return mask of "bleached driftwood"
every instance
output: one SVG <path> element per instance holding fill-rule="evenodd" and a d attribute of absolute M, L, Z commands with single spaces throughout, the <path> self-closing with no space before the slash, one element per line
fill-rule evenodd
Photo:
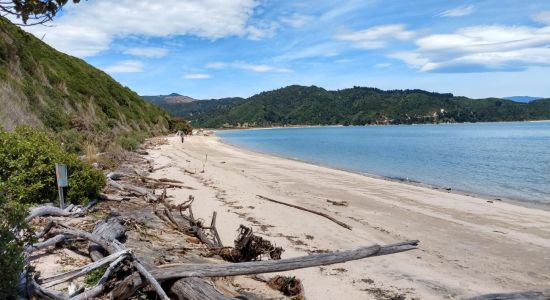
<path fill-rule="evenodd" d="M 96 269 L 102 267 L 115 261 L 122 257 L 129 255 L 131 251 L 125 250 L 114 253 L 111 255 L 92 263 L 74 270 L 53 276 L 46 278 L 42 279 L 41 282 L 42 286 L 46 288 L 54 286 L 72 279 L 77 278 L 83 276 Z"/>
<path fill-rule="evenodd" d="M 124 250 L 124 246 L 118 242 L 118 238 L 123 237 L 126 231 L 123 225 L 123 220 L 119 215 L 111 213 L 107 218 L 97 225 L 92 233 L 95 236 L 101 237 L 101 239 L 105 240 L 109 247 L 100 244 L 98 245 L 91 244 L 89 248 L 90 255 L 93 260 L 101 259 L 103 256 L 99 247 L 103 247 L 107 252 L 111 253 L 115 250 L 121 251 Z M 134 266 L 142 276 L 144 276 L 155 290 L 162 300 L 170 300 L 160 285 L 135 256 L 132 254 L 133 261 L 132 262 Z"/>
<path fill-rule="evenodd" d="M 134 259 L 133 263 L 135 267 L 142 276 L 145 277 L 148 282 L 155 290 L 162 300 L 170 300 L 170 298 L 168 297 L 163 289 L 159 283 L 148 270 L 146 270 L 144 266 L 140 263 L 138 259 L 134 257 Z"/>
<path fill-rule="evenodd" d="M 127 259 L 126 255 L 120 257 L 111 263 L 104 273 L 96 286 L 90 289 L 78 294 L 71 297 L 70 300 L 81 300 L 92 299 L 102 294 L 106 287 L 107 281 L 116 268 L 126 259 Z"/>
<path fill-rule="evenodd" d="M 27 289 L 30 295 L 35 297 L 38 299 L 61 300 L 67 300 L 68 298 L 67 296 L 59 292 L 50 290 L 43 288 L 37 283 L 35 278 L 31 277 L 28 281 L 28 287 Z"/>
<path fill-rule="evenodd" d="M 37 217 L 44 216 L 69 216 L 73 214 L 60 208 L 52 206 L 38 206 L 40 207 L 31 208 L 29 214 L 24 221 L 28 222 Z"/>
<path fill-rule="evenodd" d="M 336 219 L 324 213 L 306 208 L 299 206 L 283 202 L 266 197 L 265 196 L 257 195 L 258 198 L 272 202 L 280 204 L 294 208 L 312 213 L 323 217 L 328 219 L 337 224 L 347 229 L 352 230 L 351 226 Z"/>
<path fill-rule="evenodd" d="M 125 227 L 122 225 L 123 221 L 121 217 L 116 214 L 110 213 L 104 220 L 97 224 L 92 233 L 92 235 L 105 240 L 107 244 L 112 248 L 108 249 L 103 245 L 95 243 L 90 243 L 88 250 L 91 258 L 94 262 L 104 257 L 103 252 L 106 251 L 110 253 L 115 253 L 116 247 L 112 246 L 113 241 L 123 237 L 126 231 Z"/>
<path fill-rule="evenodd" d="M 109 185 L 117 189 L 124 191 L 132 191 L 140 195 L 144 196 L 150 194 L 150 192 L 147 188 L 139 187 L 134 185 L 122 183 L 117 182 L 111 179 L 108 179 L 107 182 Z"/>
<path fill-rule="evenodd" d="M 63 209 L 50 205 L 44 205 L 32 208 L 29 211 L 29 213 L 25 220 L 27 223 L 38 217 L 49 216 L 60 216 L 64 217 L 69 216 L 74 217 L 78 217 L 83 215 L 98 202 L 96 201 L 92 201 L 84 207 L 80 208 L 72 204 L 67 207 L 68 208 Z"/>
<path fill-rule="evenodd" d="M 217 212 L 215 211 L 214 210 L 211 223 L 210 228 L 211 233 L 214 237 L 217 242 L 217 246 L 219 247 L 223 247 L 223 244 L 219 235 L 216 225 Z"/>
<path fill-rule="evenodd" d="M 550 299 L 550 289 L 545 290 L 533 291 L 526 291 L 511 293 L 500 293 L 483 295 L 467 299 L 470 300 L 546 300 Z"/>
<path fill-rule="evenodd" d="M 71 212 L 75 207 L 75 205 L 73 204 L 69 204 L 64 210 L 67 212 Z"/>
<path fill-rule="evenodd" d="M 171 265 L 165 268 L 161 267 L 150 272 L 160 282 L 170 279 L 192 277 L 217 277 L 246 275 L 287 271 L 299 269 L 339 263 L 371 257 L 392 254 L 416 249 L 419 241 L 409 241 L 407 242 L 383 246 L 376 245 L 345 251 L 319 254 L 279 260 L 259 261 L 228 264 L 191 264 Z M 141 277 L 134 273 L 132 276 L 128 277 L 112 291 L 111 296 L 117 299 L 122 299 L 132 296 L 143 284 Z"/>
<path fill-rule="evenodd" d="M 120 179 L 128 175 L 125 174 L 125 173 L 113 171 L 114 172 L 110 172 L 105 176 L 109 179 L 115 180 L 115 181 Z"/>
<path fill-rule="evenodd" d="M 206 283 L 204 279 L 193 277 L 188 278 L 183 278 L 177 281 L 172 285 L 170 289 L 170 293 L 173 297 L 173 299 L 182 300 L 190 300 L 188 299 L 197 300 L 235 300 L 235 297 L 229 297 L 220 293 L 217 289 L 210 284 Z"/>
<path fill-rule="evenodd" d="M 35 251 L 47 248 L 53 246 L 62 242 L 68 239 L 70 237 L 69 236 L 61 234 L 60 234 L 46 240 L 42 242 L 36 243 L 27 247 L 26 246 L 25 252 L 27 253 L 31 253 Z"/>
<path fill-rule="evenodd" d="M 95 297 L 102 293 L 105 288 L 106 283 L 111 273 L 117 265 L 129 256 L 132 258 L 132 263 L 136 269 L 147 281 L 155 290 L 162 300 L 170 300 L 160 285 L 151 274 L 130 251 L 125 251 L 124 247 L 115 239 L 119 237 L 121 231 L 119 227 L 124 231 L 121 218 L 115 215 L 110 215 L 106 220 L 99 224 L 91 234 L 78 229 L 70 228 L 62 224 L 55 222 L 50 231 L 53 234 L 57 234 L 52 238 L 35 245 L 28 249 L 29 253 L 45 246 L 38 246 L 47 244 L 49 246 L 69 238 L 80 238 L 87 239 L 98 247 L 97 252 L 99 264 L 104 265 L 107 261 L 111 261 L 117 255 L 113 255 L 108 259 L 101 261 L 102 254 L 100 252 L 101 248 L 112 254 L 121 253 L 116 260 L 113 261 L 102 277 L 99 283 L 93 288 L 75 296 L 70 299 L 87 299 Z M 34 279 L 29 282 L 31 293 L 45 299 L 69 299 L 67 296 L 49 290 L 44 286 L 39 285 Z M 46 286 L 51 286 L 66 281 L 68 277 L 80 276 L 96 268 L 98 265 L 92 264 L 81 269 L 56 276 Z M 90 257 L 95 250 L 90 250 Z"/>

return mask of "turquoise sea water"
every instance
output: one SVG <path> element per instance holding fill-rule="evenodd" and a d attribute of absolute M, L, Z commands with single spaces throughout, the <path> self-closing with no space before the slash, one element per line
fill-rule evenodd
<path fill-rule="evenodd" d="M 550 122 L 487 123 L 465 124 L 382 126 L 352 127 L 283 128 L 279 129 L 222 131 L 217 133 L 224 141 L 244 148 L 347 170 L 413 181 L 496 197 L 508 198 L 550 204 Z"/>

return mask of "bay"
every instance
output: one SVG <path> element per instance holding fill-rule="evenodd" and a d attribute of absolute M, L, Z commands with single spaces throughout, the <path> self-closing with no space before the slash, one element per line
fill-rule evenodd
<path fill-rule="evenodd" d="M 387 177 L 401 180 L 421 183 L 489 196 L 550 204 L 550 122 L 508 122 L 501 123 L 371 126 L 288 128 L 253 130 L 236 130 L 220 131 L 216 134 L 225 142 L 248 149 L 335 168 Z"/>

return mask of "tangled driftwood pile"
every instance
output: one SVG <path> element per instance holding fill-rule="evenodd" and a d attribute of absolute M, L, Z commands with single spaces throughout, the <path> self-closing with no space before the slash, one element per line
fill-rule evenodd
<path fill-rule="evenodd" d="M 75 247 L 90 258 L 91 263 L 74 268 L 70 271 L 45 278 L 28 267 L 23 277 L 29 296 L 44 299 L 88 299 L 108 294 L 112 299 L 126 299 L 138 293 L 155 298 L 154 294 L 163 299 L 234 299 L 238 294 L 242 299 L 248 296 L 220 290 L 207 278 L 279 272 L 338 263 L 370 257 L 391 254 L 416 249 L 418 241 L 411 241 L 385 246 L 373 245 L 352 250 L 281 259 L 283 249 L 254 234 L 251 228 L 241 226 L 233 247 L 224 247 L 216 227 L 216 211 L 208 224 L 193 215 L 194 197 L 179 205 L 169 204 L 166 188 L 192 189 L 180 181 L 169 179 L 154 179 L 147 176 L 147 166 L 141 169 L 134 165 L 134 170 L 128 169 L 107 174 L 109 187 L 101 197 L 103 201 L 93 202 L 86 207 L 70 206 L 63 210 L 49 205 L 31 209 L 28 220 L 44 226 L 36 235 L 37 242 L 25 248 L 29 265 L 35 252 L 56 247 Z M 290 296 L 303 295 L 303 287 L 298 279 L 278 276 L 266 281 L 270 285 Z M 99 270 L 103 272 L 95 287 L 70 289 L 68 293 L 63 293 L 53 288 Z M 202 258 L 205 254 L 192 255 L 194 249 L 184 242 L 192 237 L 201 241 L 203 251 L 224 258 L 227 263 L 213 263 Z M 74 218 L 85 218 L 103 213 L 93 227 L 87 230 L 80 228 Z M 162 228 L 156 238 L 152 232 L 157 225 Z M 159 236 L 171 236 L 160 244 Z M 272 260 L 260 260 L 267 256 Z"/>

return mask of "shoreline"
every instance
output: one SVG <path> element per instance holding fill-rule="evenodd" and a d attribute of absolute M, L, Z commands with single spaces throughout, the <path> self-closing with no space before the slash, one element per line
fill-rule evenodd
<path fill-rule="evenodd" d="M 550 122 L 550 119 L 546 120 L 536 120 L 514 121 L 500 121 L 472 122 L 466 122 L 444 123 L 424 123 L 402 124 L 376 124 L 354 125 L 344 125 L 340 124 L 324 125 L 289 125 L 285 126 L 283 125 L 268 127 L 251 127 L 241 128 L 237 127 L 231 128 L 197 128 L 198 131 L 200 129 L 210 131 L 218 131 L 259 130 L 279 129 L 306 128 L 345 127 L 361 127 L 394 126 L 428 126 L 451 125 L 457 125 L 480 124 L 486 124 L 509 123 L 543 123 Z"/>
<path fill-rule="evenodd" d="M 219 142 L 242 151 L 248 151 L 254 153 L 275 157 L 280 159 L 284 159 L 309 164 L 316 166 L 346 172 L 370 178 L 384 180 L 390 182 L 399 183 L 407 185 L 437 190 L 443 192 L 477 198 L 487 201 L 496 201 L 503 202 L 528 208 L 541 209 L 539 210 L 550 211 L 550 203 L 548 204 L 526 199 L 517 199 L 508 197 L 472 192 L 453 188 L 448 191 L 449 187 L 440 186 L 413 180 L 408 180 L 405 178 L 393 177 L 378 175 L 373 173 L 354 171 L 349 169 L 326 165 L 296 158 L 250 149 L 231 143 L 216 135 L 217 130 L 211 130 L 214 132 L 214 136 Z M 268 130 L 272 128 L 258 128 L 250 130 Z M 238 130 L 247 130 L 245 129 L 235 129 Z M 331 128 L 336 126 L 327 126 Z M 308 127 L 299 127 L 302 128 L 310 128 Z M 432 124 L 436 126 L 440 124 Z M 285 129 L 289 127 L 281 127 Z"/>
<path fill-rule="evenodd" d="M 374 244 L 387 244 L 420 239 L 420 247 L 415 251 L 336 265 L 285 272 L 277 274 L 302 279 L 308 299 L 379 299 L 383 294 L 385 298 L 412 299 L 461 299 L 496 292 L 510 292 L 545 288 L 550 279 L 550 223 L 550 212 L 500 201 L 488 202 L 483 199 L 382 179 L 259 153 L 225 144 L 215 136 L 190 136 L 183 144 L 175 137 L 167 137 L 168 143 L 150 151 L 148 157 L 157 171 L 150 175 L 156 178 L 171 178 L 185 182 L 192 189 L 168 190 L 168 195 L 176 206 L 191 196 L 195 197 L 194 214 L 199 218 L 210 221 L 213 211 L 218 212 L 217 227 L 224 245 L 232 245 L 239 224 L 254 228 L 254 232 L 284 249 L 283 257 L 288 258 L 329 251 L 347 250 Z M 259 195 L 324 213 L 351 226 L 351 231 L 315 214 L 263 200 Z"/>

